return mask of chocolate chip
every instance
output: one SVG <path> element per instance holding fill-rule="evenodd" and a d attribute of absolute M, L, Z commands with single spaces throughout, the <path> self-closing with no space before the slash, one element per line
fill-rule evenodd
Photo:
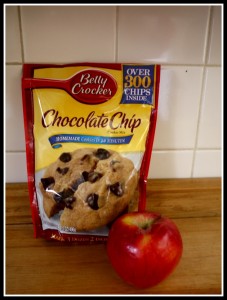
<path fill-rule="evenodd" d="M 71 197 L 71 198 L 64 199 L 65 205 L 67 208 L 72 209 L 72 203 L 75 202 L 76 198 L 75 197 Z"/>
<path fill-rule="evenodd" d="M 81 177 L 76 180 L 72 183 L 71 188 L 74 192 L 78 189 L 78 187 L 80 184 L 85 182 L 86 181 L 84 177 L 83 178 L 83 174 Z"/>
<path fill-rule="evenodd" d="M 58 167 L 56 170 L 58 173 L 64 175 L 68 172 L 69 168 L 68 167 L 64 168 L 62 168 Z"/>
<path fill-rule="evenodd" d="M 119 197 L 123 195 L 124 191 L 123 190 L 122 184 L 118 182 L 115 183 L 109 186 L 111 192 L 117 196 Z"/>
<path fill-rule="evenodd" d="M 86 201 L 90 207 L 94 210 L 98 210 L 99 209 L 98 204 L 98 200 L 99 196 L 97 194 L 93 193 L 87 196 L 89 197 L 87 197 Z"/>
<path fill-rule="evenodd" d="M 62 201 L 63 200 L 62 193 L 61 191 L 60 193 L 53 194 L 55 195 L 53 196 L 54 200 L 58 203 Z"/>
<path fill-rule="evenodd" d="M 84 179 L 84 181 L 88 181 L 88 177 L 89 173 L 86 171 L 85 170 L 82 174 L 82 175 Z"/>
<path fill-rule="evenodd" d="M 71 154 L 67 152 L 63 153 L 62 153 L 59 158 L 61 161 L 65 163 L 70 161 L 71 159 Z"/>
<path fill-rule="evenodd" d="M 93 171 L 89 173 L 88 174 L 88 181 L 92 183 L 96 182 L 96 181 L 102 177 L 102 174 L 101 174 L 97 172 Z"/>
<path fill-rule="evenodd" d="M 49 177 L 45 178 L 41 178 L 41 182 L 43 186 L 43 187 L 45 190 L 51 185 L 55 183 L 55 181 L 53 177 Z"/>
<path fill-rule="evenodd" d="M 85 171 L 82 174 L 84 181 L 84 182 L 88 181 L 92 183 L 96 182 L 97 180 L 103 176 L 102 174 L 94 171 L 89 172 Z"/>
<path fill-rule="evenodd" d="M 68 188 L 69 189 L 64 189 L 64 190 L 58 193 L 54 194 L 53 198 L 57 203 L 58 205 L 62 207 L 62 209 L 66 206 L 68 208 L 72 209 L 72 208 L 71 204 L 76 200 L 74 196 L 74 191 L 72 189 Z"/>
<path fill-rule="evenodd" d="M 117 172 L 116 171 L 117 166 L 120 164 L 120 161 L 116 160 L 112 160 L 110 163 L 110 165 L 112 169 L 113 172 Z"/>
<path fill-rule="evenodd" d="M 102 148 L 101 148 L 97 149 L 97 150 L 95 154 L 95 156 L 101 160 L 103 160 L 109 158 L 111 154 L 106 150 Z"/>
<path fill-rule="evenodd" d="M 74 193 L 74 191 L 72 189 L 68 188 L 69 189 L 64 189 L 64 190 L 56 194 L 54 194 L 54 198 L 57 202 L 67 198 L 73 195 Z"/>
<path fill-rule="evenodd" d="M 63 200 L 64 199 L 71 197 L 74 193 L 74 191 L 72 189 L 68 188 L 69 189 L 64 189 L 62 193 Z"/>
<path fill-rule="evenodd" d="M 81 159 L 83 161 L 88 159 L 89 160 L 90 159 L 90 155 L 89 154 L 85 154 Z"/>

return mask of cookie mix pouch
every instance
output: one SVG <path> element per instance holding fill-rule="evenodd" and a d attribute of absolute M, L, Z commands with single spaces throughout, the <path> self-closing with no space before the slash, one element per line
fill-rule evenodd
<path fill-rule="evenodd" d="M 72 241 L 80 243 L 106 242 L 109 229 L 114 220 L 122 214 L 132 210 L 144 211 L 146 202 L 146 185 L 154 137 L 158 105 L 160 70 L 160 65 L 87 63 L 76 63 L 65 65 L 33 64 L 24 64 L 22 83 L 24 119 L 25 130 L 28 180 L 29 193 L 35 237 L 41 237 L 63 241 Z"/>

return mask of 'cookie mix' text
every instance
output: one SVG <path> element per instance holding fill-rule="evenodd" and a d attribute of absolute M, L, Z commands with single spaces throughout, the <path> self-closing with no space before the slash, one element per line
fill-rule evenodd
<path fill-rule="evenodd" d="M 42 117 L 42 126 L 45 128 L 52 126 L 63 127 L 69 126 L 70 127 L 80 127 L 84 126 L 86 128 L 102 128 L 109 127 L 114 130 L 121 128 L 130 129 L 133 134 L 135 128 L 139 127 L 141 123 L 141 118 L 136 118 L 136 114 L 133 114 L 130 119 L 126 115 L 126 113 L 120 112 L 115 112 L 112 116 L 108 117 L 103 113 L 100 115 L 95 115 L 95 111 L 90 112 L 87 117 L 80 117 L 74 116 L 71 118 L 67 116 L 62 116 L 58 111 L 54 109 L 50 109 L 45 112 Z"/>

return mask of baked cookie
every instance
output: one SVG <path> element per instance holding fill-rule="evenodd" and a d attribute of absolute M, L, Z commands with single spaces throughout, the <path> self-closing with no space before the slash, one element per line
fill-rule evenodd
<path fill-rule="evenodd" d="M 135 192 L 137 187 L 138 175 L 136 170 L 132 161 L 122 156 L 117 152 L 112 150 L 88 148 L 83 148 L 70 153 L 62 153 L 56 162 L 55 162 L 48 167 L 40 183 L 40 187 L 43 197 L 43 205 L 45 213 L 49 218 L 62 210 L 63 211 L 60 217 L 60 223 L 62 227 L 73 227 L 77 231 L 92 230 L 106 225 L 112 221 L 127 208 L 135 196 Z"/>

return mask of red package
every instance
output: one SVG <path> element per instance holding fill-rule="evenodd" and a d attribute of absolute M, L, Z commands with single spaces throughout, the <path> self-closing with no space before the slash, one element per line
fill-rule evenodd
<path fill-rule="evenodd" d="M 87 63 L 77 63 L 65 65 L 33 64 L 24 64 L 23 70 L 22 87 L 27 164 L 29 194 L 35 237 L 41 237 L 63 241 L 72 241 L 80 243 L 95 243 L 107 241 L 109 229 L 116 218 L 129 211 L 145 211 L 146 201 L 146 185 L 152 150 L 157 116 L 160 73 L 160 65 Z"/>

